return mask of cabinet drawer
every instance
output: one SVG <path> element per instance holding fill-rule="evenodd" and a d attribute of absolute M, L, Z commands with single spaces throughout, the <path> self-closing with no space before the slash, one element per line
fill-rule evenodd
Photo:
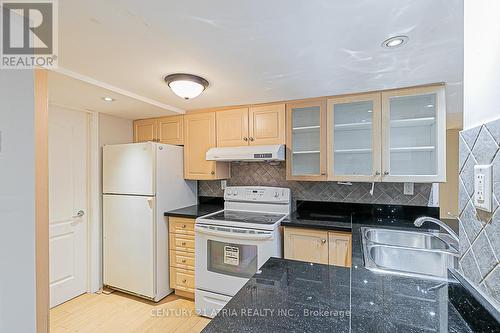
<path fill-rule="evenodd" d="M 187 269 L 194 270 L 194 269 L 195 262 L 194 253 L 190 252 L 183 252 L 174 250 L 170 250 L 170 266 L 174 267 Z"/>
<path fill-rule="evenodd" d="M 171 233 L 170 233 L 169 237 L 170 243 L 170 249 L 173 250 L 190 252 L 194 252 L 195 245 L 194 234 L 193 236 L 187 235 L 179 235 Z"/>
<path fill-rule="evenodd" d="M 183 269 L 177 268 L 171 268 L 170 273 L 171 271 L 171 288 L 190 292 L 194 292 L 195 285 L 194 280 L 194 271 L 190 270 Z"/>
<path fill-rule="evenodd" d="M 194 226 L 195 220 L 186 218 L 169 217 L 169 232 L 172 233 L 187 235 L 194 235 Z"/>

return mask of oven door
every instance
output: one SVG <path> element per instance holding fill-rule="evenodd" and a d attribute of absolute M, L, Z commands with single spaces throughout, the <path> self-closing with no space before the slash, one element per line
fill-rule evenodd
<path fill-rule="evenodd" d="M 248 229 L 199 224 L 195 224 L 196 253 L 195 262 L 196 269 L 195 280 L 196 289 L 209 291 L 233 297 L 237 292 L 256 272 L 270 256 L 279 256 L 278 247 L 279 239 L 276 239 L 276 231 L 269 231 Z"/>

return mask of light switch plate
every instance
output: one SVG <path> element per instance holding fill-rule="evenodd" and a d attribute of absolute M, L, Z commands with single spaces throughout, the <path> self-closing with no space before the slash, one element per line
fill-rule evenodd
<path fill-rule="evenodd" d="M 492 164 L 488 165 L 478 165 L 474 166 L 474 204 L 476 208 L 489 212 L 492 212 L 492 195 L 493 191 L 492 186 Z"/>
<path fill-rule="evenodd" d="M 414 183 L 410 182 L 405 182 L 404 185 L 404 195 L 414 195 Z"/>

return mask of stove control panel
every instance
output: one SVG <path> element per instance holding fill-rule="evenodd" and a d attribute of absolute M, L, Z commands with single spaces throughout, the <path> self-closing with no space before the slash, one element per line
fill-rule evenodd
<path fill-rule="evenodd" d="M 277 203 L 290 203 L 290 188 L 268 187 L 251 186 L 245 187 L 235 186 L 231 186 L 225 188 L 224 199 L 227 201 L 260 202 Z"/>

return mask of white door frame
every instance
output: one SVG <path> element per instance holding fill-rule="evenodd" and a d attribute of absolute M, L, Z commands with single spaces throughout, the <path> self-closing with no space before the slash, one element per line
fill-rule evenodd
<path fill-rule="evenodd" d="M 100 191 L 101 187 L 100 166 L 99 129 L 99 121 L 98 112 L 80 109 L 63 105 L 53 103 L 49 103 L 49 107 L 56 107 L 86 113 L 87 115 L 88 132 L 87 157 L 88 164 L 87 171 L 88 206 L 87 251 L 87 275 L 86 279 L 87 293 L 94 293 L 98 291 L 102 288 L 102 250 L 101 205 L 101 200 Z"/>

